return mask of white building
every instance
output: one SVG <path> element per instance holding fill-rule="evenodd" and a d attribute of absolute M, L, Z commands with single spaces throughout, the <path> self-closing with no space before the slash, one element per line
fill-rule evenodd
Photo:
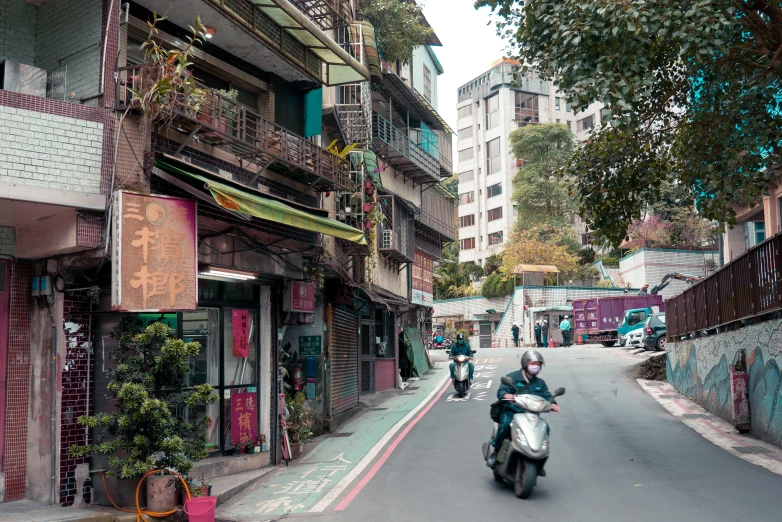
<path fill-rule="evenodd" d="M 475 262 L 481 265 L 487 257 L 500 252 L 516 220 L 516 213 L 511 201 L 513 190 L 513 179 L 521 164 L 510 154 L 509 136 L 512 131 L 529 124 L 560 122 L 569 125 L 579 141 L 584 140 L 592 127 L 600 123 L 600 104 L 593 104 L 583 113 L 575 114 L 564 97 L 557 92 L 551 82 L 542 80 L 532 72 L 513 78 L 518 62 L 507 60 L 497 60 L 488 71 L 460 87 L 458 91 L 457 155 L 458 159 L 456 171 L 459 176 L 459 236 L 461 244 L 460 262 Z M 583 244 L 589 244 L 584 224 L 575 216 L 573 224 L 580 236 Z"/>

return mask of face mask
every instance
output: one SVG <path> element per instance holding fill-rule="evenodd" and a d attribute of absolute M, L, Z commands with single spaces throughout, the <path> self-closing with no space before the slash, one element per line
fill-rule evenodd
<path fill-rule="evenodd" d="M 536 365 L 532 366 L 528 366 L 527 371 L 530 375 L 536 375 L 540 372 L 541 368 L 540 366 Z"/>

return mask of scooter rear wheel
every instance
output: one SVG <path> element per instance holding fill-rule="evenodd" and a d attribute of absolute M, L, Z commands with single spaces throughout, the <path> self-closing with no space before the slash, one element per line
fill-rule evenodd
<path fill-rule="evenodd" d="M 502 476 L 495 470 L 491 470 L 493 471 L 493 477 L 496 482 L 504 482 L 504 480 Z"/>
<path fill-rule="evenodd" d="M 538 472 L 537 464 L 534 462 L 526 460 L 520 460 L 517 465 L 516 469 L 514 487 L 514 491 L 517 497 L 521 499 L 526 499 L 530 496 L 535 485 Z"/>
<path fill-rule="evenodd" d="M 463 398 L 465 395 L 466 390 L 467 386 L 465 381 L 457 381 L 456 386 L 456 388 L 457 394 L 459 398 Z"/>

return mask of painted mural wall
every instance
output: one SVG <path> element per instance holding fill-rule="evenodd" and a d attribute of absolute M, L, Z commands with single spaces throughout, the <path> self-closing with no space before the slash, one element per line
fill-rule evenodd
<path fill-rule="evenodd" d="M 713 413 L 732 423 L 728 366 L 736 362 L 741 349 L 746 350 L 749 374 L 748 387 L 751 417 L 751 431 L 754 436 L 771 443 L 782 445 L 782 390 L 779 365 L 782 358 L 782 320 L 775 320 L 753 325 L 734 331 L 707 337 L 668 344 L 667 375 L 669 382 L 682 393 Z"/>

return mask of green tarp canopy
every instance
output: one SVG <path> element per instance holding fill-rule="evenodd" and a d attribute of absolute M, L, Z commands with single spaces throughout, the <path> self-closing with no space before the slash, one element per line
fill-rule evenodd
<path fill-rule="evenodd" d="M 286 204 L 280 201 L 233 187 L 176 166 L 156 158 L 155 166 L 165 171 L 196 180 L 204 184 L 216 203 L 227 210 L 266 220 L 284 224 L 289 226 L 348 240 L 362 245 L 366 244 L 365 236 L 362 231 L 330 218 L 307 212 L 303 210 Z"/>
<path fill-rule="evenodd" d="M 410 363 L 413 377 L 423 377 L 425 373 L 429 370 L 425 349 L 420 330 L 407 326 L 404 330 L 406 345 L 407 343 L 407 353 Z"/>

